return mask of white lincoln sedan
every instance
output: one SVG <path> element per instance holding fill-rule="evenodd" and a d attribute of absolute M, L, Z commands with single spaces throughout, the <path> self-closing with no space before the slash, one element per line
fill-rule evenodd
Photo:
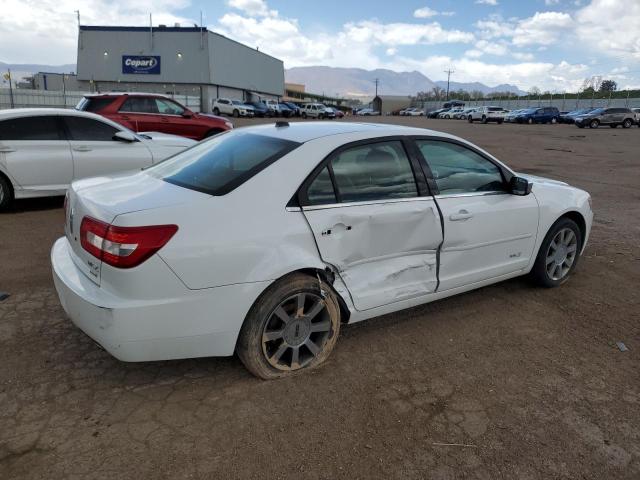
<path fill-rule="evenodd" d="M 321 364 L 333 350 L 342 323 L 351 323 L 432 301 L 528 273 L 543 287 L 559 286 L 569 278 L 587 242 L 593 218 L 590 194 L 559 181 L 519 175 L 485 151 L 455 136 L 429 130 L 387 125 L 282 122 L 230 131 L 206 140 L 166 161 L 133 175 L 115 178 L 103 177 L 74 182 L 67 193 L 65 235 L 56 242 L 51 253 L 55 285 L 62 305 L 74 323 L 120 361 L 143 361 L 237 354 L 252 373 L 267 380 Z"/>
<path fill-rule="evenodd" d="M 0 110 L 0 210 L 9 205 L 13 199 L 62 195 L 73 180 L 100 175 L 139 169 L 156 163 L 196 143 L 192 140 L 156 132 L 137 134 L 114 122 L 93 113 L 64 109 L 42 108 Z"/>

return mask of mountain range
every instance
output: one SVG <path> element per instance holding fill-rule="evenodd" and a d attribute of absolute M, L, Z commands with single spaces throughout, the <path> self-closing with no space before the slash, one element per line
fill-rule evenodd
<path fill-rule="evenodd" d="M 446 89 L 446 81 L 433 81 L 418 71 L 406 72 L 398 72 L 386 69 L 367 70 L 358 68 L 342 68 L 323 66 L 310 66 L 308 67 L 296 67 L 285 70 L 285 78 L 287 82 L 304 84 L 307 91 L 313 93 L 344 97 L 374 97 L 376 89 L 375 82 L 378 78 L 378 93 L 382 95 L 415 95 L 418 91 L 429 92 L 436 86 Z M 15 80 L 19 79 L 37 72 L 67 73 L 76 71 L 76 64 L 55 65 L 33 64 L 11 64 L 0 62 L 0 74 L 10 69 Z M 508 84 L 502 84 L 492 87 L 478 82 L 466 83 L 452 81 L 449 88 L 452 92 L 461 89 L 468 92 L 476 90 L 486 94 L 498 91 L 503 92 L 507 91 L 522 94 L 526 94 L 516 86 Z"/>
<path fill-rule="evenodd" d="M 311 66 L 309 67 L 296 67 L 285 70 L 285 78 L 287 82 L 304 84 L 307 91 L 319 94 L 323 93 L 328 96 L 365 97 L 371 97 L 375 95 L 375 80 L 378 79 L 378 93 L 382 95 L 415 95 L 418 91 L 428 92 L 437 86 L 446 89 L 446 81 L 433 81 L 418 71 L 408 72 L 397 72 L 386 69 L 367 70 L 358 68 L 341 68 L 322 66 Z M 507 91 L 520 94 L 525 93 L 516 86 L 508 84 L 502 84 L 491 87 L 478 82 L 468 83 L 452 82 L 450 84 L 450 91 L 461 89 L 467 91 L 479 90 L 486 94 L 499 91 L 503 92 Z"/>

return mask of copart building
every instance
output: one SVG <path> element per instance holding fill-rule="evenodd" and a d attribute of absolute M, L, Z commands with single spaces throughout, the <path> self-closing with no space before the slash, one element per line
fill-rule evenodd
<path fill-rule="evenodd" d="M 221 97 L 246 101 L 282 97 L 284 93 L 284 68 L 283 61 L 202 27 L 161 26 L 157 27 L 80 26 L 78 42 L 77 78 L 80 88 L 89 91 L 139 91 L 177 95 L 200 96 L 202 111 L 211 111 L 211 100 Z"/>

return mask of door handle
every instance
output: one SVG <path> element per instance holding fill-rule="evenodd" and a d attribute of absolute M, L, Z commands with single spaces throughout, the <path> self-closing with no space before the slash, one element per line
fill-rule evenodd
<path fill-rule="evenodd" d="M 473 217 L 473 214 L 469 213 L 467 210 L 463 209 L 458 212 L 459 213 L 453 214 L 452 213 L 449 217 L 450 221 L 462 221 L 467 220 Z"/>
<path fill-rule="evenodd" d="M 321 233 L 322 236 L 327 236 L 332 234 L 333 233 L 338 233 L 342 231 L 342 230 L 346 231 L 350 231 L 352 230 L 352 226 L 350 225 L 346 225 L 339 223 L 330 228 L 324 229 Z"/>
<path fill-rule="evenodd" d="M 78 147 L 73 147 L 73 150 L 79 152 L 88 152 L 93 150 L 90 147 L 86 146 L 76 146 Z"/>
<path fill-rule="evenodd" d="M 15 152 L 15 149 L 13 149 L 9 147 L 0 147 L 0 153 L 8 153 Z"/>

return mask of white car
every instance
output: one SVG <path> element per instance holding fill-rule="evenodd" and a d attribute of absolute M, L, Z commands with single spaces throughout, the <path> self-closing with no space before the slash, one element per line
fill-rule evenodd
<path fill-rule="evenodd" d="M 238 354 L 249 370 L 261 378 L 274 378 L 322 363 L 333 350 L 342 323 L 352 323 L 447 297 L 528 273 L 547 288 L 567 281 L 586 245 L 593 219 L 588 193 L 562 182 L 518 174 L 485 151 L 457 137 L 429 130 L 389 125 L 313 122 L 281 123 L 236 129 L 216 136 L 160 164 L 131 176 L 75 181 L 68 193 L 65 217 L 66 236 L 55 242 L 51 254 L 55 284 L 61 303 L 73 322 L 115 357 L 127 362 Z"/>
<path fill-rule="evenodd" d="M 358 110 L 356 113 L 357 116 L 375 116 L 380 115 L 380 112 L 376 111 L 371 108 L 365 108 Z"/>
<path fill-rule="evenodd" d="M 438 118 L 448 119 L 455 118 L 455 115 L 457 115 L 461 113 L 464 109 L 464 107 L 455 107 L 451 109 L 438 115 Z"/>
<path fill-rule="evenodd" d="M 416 108 L 412 108 L 405 110 L 403 114 L 405 116 L 424 116 L 424 112 L 422 109 Z"/>
<path fill-rule="evenodd" d="M 468 122 L 472 123 L 477 120 L 484 124 L 491 122 L 495 122 L 499 124 L 503 123 L 507 114 L 507 113 L 502 107 L 494 106 L 481 106 L 483 107 L 478 107 L 475 111 L 470 113 L 467 117 Z"/>
<path fill-rule="evenodd" d="M 112 121 L 96 114 L 76 110 L 45 108 L 0 110 L 0 209 L 7 207 L 15 199 L 63 195 L 73 180 L 131 170 L 147 167 L 187 148 L 197 142 L 183 137 L 155 132 L 135 133 Z"/>
<path fill-rule="evenodd" d="M 335 118 L 336 116 L 335 111 L 331 108 L 327 107 L 323 104 L 319 103 L 311 103 L 301 106 L 301 114 L 303 118 L 315 118 L 319 119 L 330 118 Z"/>
<path fill-rule="evenodd" d="M 213 100 L 212 105 L 212 111 L 215 115 L 226 114 L 237 118 L 240 117 L 253 117 L 255 114 L 254 108 L 239 100 L 223 98 Z"/>

